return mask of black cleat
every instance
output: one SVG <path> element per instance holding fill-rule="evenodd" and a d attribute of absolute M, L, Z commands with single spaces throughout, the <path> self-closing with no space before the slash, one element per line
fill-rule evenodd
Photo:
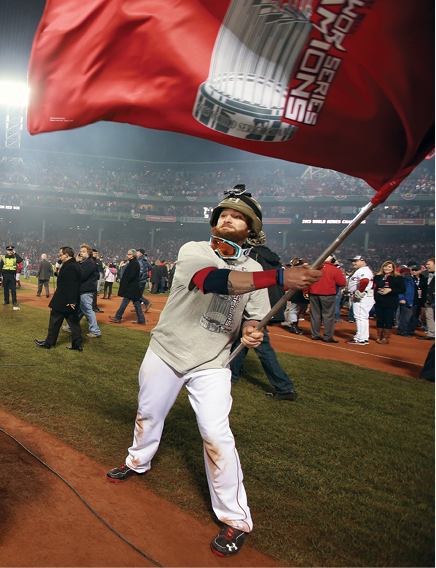
<path fill-rule="evenodd" d="M 298 396 L 298 394 L 296 390 L 292 390 L 291 392 L 285 393 L 276 392 L 272 393 L 265 393 L 266 396 L 275 400 L 295 400 Z"/>
<path fill-rule="evenodd" d="M 211 544 L 212 552 L 221 557 L 233 556 L 239 553 L 247 536 L 250 534 L 248 533 L 227 525 L 225 525 L 220 534 L 215 537 Z"/>
<path fill-rule="evenodd" d="M 83 350 L 83 349 L 82 345 L 80 345 L 76 347 L 70 346 L 66 346 L 67 349 L 72 350 L 76 350 L 80 352 L 84 351 Z"/>
<path fill-rule="evenodd" d="M 131 469 L 125 464 L 122 466 L 118 467 L 111 470 L 107 473 L 107 477 L 108 481 L 117 483 L 126 481 L 131 477 L 137 475 L 137 472 Z"/>

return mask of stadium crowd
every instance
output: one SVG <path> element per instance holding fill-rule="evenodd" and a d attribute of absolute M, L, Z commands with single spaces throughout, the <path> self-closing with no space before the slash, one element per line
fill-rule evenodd
<path fill-rule="evenodd" d="M 98 250 L 100 256 L 105 263 L 118 263 L 125 259 L 125 253 L 130 248 L 144 248 L 151 262 L 165 261 L 169 263 L 175 262 L 179 249 L 187 240 L 181 233 L 156 244 L 153 248 L 147 248 L 146 244 L 130 237 L 112 238 L 104 238 L 100 247 L 85 233 L 75 230 L 73 238 L 57 235 L 47 235 L 42 243 L 41 235 L 35 231 L 27 232 L 21 232 L 6 230 L 0 237 L 1 254 L 4 254 L 7 245 L 13 244 L 21 257 L 29 259 L 29 269 L 36 268 L 42 254 L 47 254 L 47 260 L 54 263 L 58 256 L 59 246 L 63 246 L 66 240 L 75 251 L 79 250 L 80 244 L 86 242 Z M 400 243 L 394 240 L 390 242 L 384 241 L 373 248 L 369 248 L 364 255 L 372 269 L 378 271 L 381 263 L 388 259 L 392 260 L 398 266 L 405 264 L 412 259 L 421 264 L 425 265 L 426 260 L 434 256 L 434 241 Z M 297 256 L 304 257 L 312 263 L 325 249 L 329 242 L 310 242 L 301 240 L 293 241 L 284 250 L 281 242 L 277 239 L 268 239 L 268 247 L 279 255 L 282 263 L 289 263 L 292 258 Z M 336 258 L 347 267 L 349 258 L 356 254 L 363 253 L 361 245 L 352 241 L 345 241 L 336 252 Z"/>
<path fill-rule="evenodd" d="M 96 216 L 105 213 L 109 213 L 115 217 L 133 213 L 143 215 L 166 216 L 205 217 L 205 207 L 200 205 L 173 205 L 169 204 L 161 205 L 111 200 L 88 199 L 56 196 L 16 194 L 3 191 L 0 195 L 0 204 L 71 210 L 82 212 L 92 211 Z M 342 205 L 332 206 L 309 205 L 295 206 L 284 205 L 270 206 L 263 206 L 264 218 L 315 219 L 319 218 L 340 219 L 347 219 L 358 213 L 358 207 Z M 434 207 L 427 207 L 420 205 L 409 205 L 399 206 L 383 206 L 376 209 L 371 218 L 414 219 L 423 219 L 434 218 Z"/>
<path fill-rule="evenodd" d="M 86 167 L 82 164 L 58 163 L 47 160 L 42 161 L 32 160 L 11 161 L 5 158 L 0 161 L 0 184 L 23 184 L 35 186 L 48 186 L 60 191 L 64 189 L 90 191 L 104 194 L 111 192 L 149 196 L 219 196 L 225 188 L 236 183 L 245 183 L 255 197 L 272 196 L 359 195 L 373 195 L 374 190 L 363 180 L 328 170 L 314 180 L 312 173 L 304 174 L 304 166 L 299 175 L 285 166 L 281 169 L 274 170 L 254 164 L 249 166 L 227 167 L 219 170 L 215 165 L 204 166 L 202 171 L 193 171 L 174 164 L 172 168 L 155 165 L 148 167 L 138 163 L 136 169 L 126 166 L 116 168 L 109 164 L 95 163 L 91 166 Z M 402 194 L 435 194 L 433 159 L 427 165 L 426 160 L 395 190 Z"/>

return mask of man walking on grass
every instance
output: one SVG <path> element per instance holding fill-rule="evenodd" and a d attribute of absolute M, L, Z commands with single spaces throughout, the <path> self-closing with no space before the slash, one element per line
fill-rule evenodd
<path fill-rule="evenodd" d="M 74 250 L 67 246 L 60 249 L 60 257 L 62 264 L 57 280 L 57 287 L 49 306 L 51 309 L 48 332 L 47 336 L 45 340 L 34 340 L 36 345 L 41 348 L 48 349 L 55 347 L 60 329 L 64 318 L 70 327 L 72 335 L 72 345 L 66 348 L 78 351 L 83 351 L 82 344 L 81 328 L 78 317 L 78 308 L 80 301 L 81 271 L 79 266 L 74 257 Z"/>
<path fill-rule="evenodd" d="M 139 263 L 140 267 L 140 275 L 139 277 L 140 281 L 140 285 L 141 299 L 140 297 L 141 304 L 144 304 L 144 313 L 147 313 L 152 305 L 150 301 L 144 296 L 144 291 L 149 279 L 149 274 L 151 269 L 151 265 L 149 262 L 144 249 L 140 248 L 137 251 L 137 259 Z M 130 311 L 135 311 L 134 309 Z"/>
<path fill-rule="evenodd" d="M 137 316 L 137 320 L 132 322 L 133 324 L 145 325 L 145 318 L 141 308 L 140 264 L 137 259 L 137 251 L 134 249 L 130 249 L 127 254 L 128 263 L 121 279 L 118 294 L 118 296 L 123 297 L 123 299 L 119 308 L 114 317 L 109 316 L 110 320 L 115 323 L 121 323 L 122 317 L 129 303 L 132 302 L 136 311 Z"/>
<path fill-rule="evenodd" d="M 38 268 L 37 274 L 38 282 L 37 296 L 40 297 L 41 295 L 42 289 L 44 285 L 44 287 L 46 294 L 46 298 L 49 298 L 49 282 L 53 272 L 51 264 L 46 260 L 46 254 L 41 254 L 41 262 Z"/>

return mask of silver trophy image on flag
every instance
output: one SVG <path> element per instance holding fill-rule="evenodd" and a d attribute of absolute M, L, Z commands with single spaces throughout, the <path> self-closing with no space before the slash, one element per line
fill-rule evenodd
<path fill-rule="evenodd" d="M 256 141 L 277 142 L 289 140 L 298 127 L 281 122 L 288 89 L 294 68 L 312 28 L 310 21 L 312 0 L 292 0 L 282 3 L 270 0 L 232 0 L 218 34 L 212 55 L 208 79 L 200 85 L 193 111 L 194 117 L 200 122 L 212 129 L 236 137 Z"/>

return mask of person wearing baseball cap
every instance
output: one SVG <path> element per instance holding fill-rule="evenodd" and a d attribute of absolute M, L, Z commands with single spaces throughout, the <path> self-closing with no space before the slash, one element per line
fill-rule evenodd
<path fill-rule="evenodd" d="M 183 386 L 187 389 L 190 402 L 196 415 L 198 427 L 203 440 L 205 466 L 213 510 L 225 527 L 211 542 L 212 551 L 219 556 L 232 556 L 239 552 L 253 525 L 243 481 L 243 474 L 228 418 L 232 404 L 231 389 L 231 371 L 225 364 L 229 357 L 232 344 L 236 341 L 242 328 L 241 342 L 247 347 L 257 348 L 263 340 L 263 330 L 256 330 L 256 326 L 270 310 L 267 288 L 279 284 L 295 290 L 304 289 L 321 277 L 321 271 L 302 268 L 279 269 L 263 271 L 261 265 L 249 256 L 250 249 L 244 249 L 243 244 L 248 237 L 257 237 L 262 229 L 262 211 L 260 206 L 240 184 L 230 189 L 211 215 L 212 236 L 209 241 L 185 243 L 179 251 L 174 279 L 168 300 L 151 335 L 151 340 L 139 373 L 140 387 L 133 445 L 129 449 L 125 464 L 108 472 L 107 477 L 110 482 L 122 482 L 137 474 L 146 473 L 151 467 L 151 461 L 159 446 L 165 419 Z"/>
<path fill-rule="evenodd" d="M 363 266 L 366 266 L 366 260 L 363 255 L 356 255 L 349 259 L 352 263 L 363 261 L 364 263 L 365 261 L 365 265 Z"/>
<path fill-rule="evenodd" d="M 345 343 L 355 345 L 369 345 L 369 314 L 374 304 L 373 283 L 373 273 L 367 265 L 365 258 L 361 255 L 355 255 L 349 259 L 353 263 L 354 273 L 349 277 L 348 290 L 350 294 L 350 303 L 352 306 L 357 329 L 354 338 Z"/>
<path fill-rule="evenodd" d="M 12 297 L 12 302 L 14 306 L 18 306 L 16 291 L 16 282 L 17 266 L 24 261 L 19 255 L 15 253 L 15 248 L 11 245 L 6 246 L 6 253 L 0 262 L 0 268 L 2 275 L 4 290 L 4 301 L 3 305 L 8 305 L 10 302 L 10 293 Z"/>

